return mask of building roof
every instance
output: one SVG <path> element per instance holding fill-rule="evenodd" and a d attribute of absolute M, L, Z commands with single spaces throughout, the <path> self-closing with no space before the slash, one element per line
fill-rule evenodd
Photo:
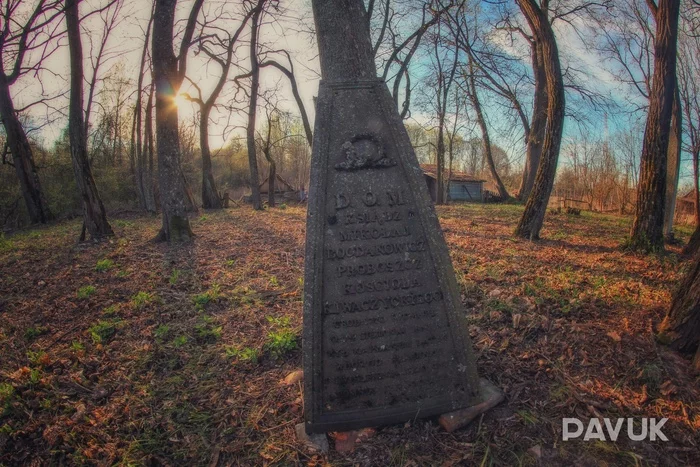
<path fill-rule="evenodd" d="M 464 172 L 454 171 L 453 169 L 450 181 L 463 182 L 485 182 L 485 180 L 475 177 Z M 421 164 L 420 166 L 426 176 L 435 179 L 437 178 L 437 165 L 433 164 Z M 445 179 L 450 171 L 445 170 Z"/>
<path fill-rule="evenodd" d="M 278 174 L 276 174 L 275 192 L 278 193 L 283 192 L 296 191 L 292 185 L 285 180 Z M 268 184 L 269 177 L 268 175 L 259 186 L 260 190 L 260 193 L 268 193 L 269 183 Z"/>

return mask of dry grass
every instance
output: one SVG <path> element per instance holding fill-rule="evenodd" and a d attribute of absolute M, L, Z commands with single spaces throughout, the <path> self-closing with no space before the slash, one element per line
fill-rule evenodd
<path fill-rule="evenodd" d="M 480 372 L 506 390 L 507 402 L 461 432 L 446 434 L 431 420 L 384 428 L 350 454 L 322 456 L 308 451 L 294 440 L 293 426 L 302 420 L 299 387 L 284 387 L 277 383 L 301 363 L 300 341 L 305 211 L 298 208 L 255 213 L 243 208 L 208 214 L 193 221 L 196 242 L 176 248 L 150 242 L 160 225 L 155 218 L 131 218 L 114 221 L 119 239 L 99 245 L 76 245 L 80 224 L 73 222 L 4 238 L 0 249 L 0 464 L 175 465 L 324 465 L 600 465 L 700 465 L 698 450 L 700 419 L 697 385 L 685 360 L 655 344 L 653 334 L 685 265 L 672 253 L 665 256 L 633 256 L 619 250 L 630 220 L 596 215 L 548 217 L 541 243 L 516 240 L 511 235 L 521 207 L 468 205 L 440 209 L 441 220 L 463 292 Z M 669 443 L 631 443 L 623 435 L 617 443 L 560 442 L 562 417 L 669 417 L 665 430 Z"/>

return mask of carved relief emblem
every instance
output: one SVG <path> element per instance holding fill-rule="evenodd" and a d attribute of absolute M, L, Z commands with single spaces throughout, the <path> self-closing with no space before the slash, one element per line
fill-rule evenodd
<path fill-rule="evenodd" d="M 397 165 L 396 161 L 386 156 L 383 143 L 376 135 L 370 134 L 359 134 L 354 136 L 342 145 L 342 150 L 345 160 L 335 166 L 336 170 L 349 171 L 364 169 L 391 167 Z"/>

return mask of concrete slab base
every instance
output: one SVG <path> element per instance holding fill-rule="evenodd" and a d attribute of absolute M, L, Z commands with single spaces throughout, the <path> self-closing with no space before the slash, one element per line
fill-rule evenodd
<path fill-rule="evenodd" d="M 295 429 L 297 439 L 306 446 L 317 451 L 324 453 L 328 453 L 330 449 L 329 443 L 326 434 L 314 434 L 310 435 L 306 433 L 305 427 L 305 423 L 300 423 L 295 426 Z"/>
<path fill-rule="evenodd" d="M 468 424 L 477 417 L 501 403 L 505 398 L 504 393 L 492 383 L 481 377 L 479 383 L 482 396 L 482 402 L 472 406 L 442 415 L 439 419 L 440 425 L 448 432 L 452 432 Z"/>

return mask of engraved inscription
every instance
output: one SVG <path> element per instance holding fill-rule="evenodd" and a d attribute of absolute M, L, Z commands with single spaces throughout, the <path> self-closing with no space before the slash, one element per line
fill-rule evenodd
<path fill-rule="evenodd" d="M 305 383 L 312 394 L 306 404 L 308 428 L 315 432 L 352 429 L 403 420 L 450 411 L 472 401 L 471 384 L 459 371 L 468 354 L 462 343 L 467 330 L 454 327 L 462 318 L 455 292 L 447 289 L 453 285 L 448 257 L 434 215 L 430 213 L 426 189 L 416 184 L 422 181 L 407 139 L 396 131 L 403 131 L 400 120 L 391 123 L 377 106 L 382 84 L 355 84 L 319 95 L 318 117 L 328 124 L 314 148 L 313 180 L 317 191 L 309 200 L 309 238 L 307 254 L 307 281 L 305 287 L 305 362 L 313 361 Z M 394 109 L 388 93 L 387 106 Z"/>

